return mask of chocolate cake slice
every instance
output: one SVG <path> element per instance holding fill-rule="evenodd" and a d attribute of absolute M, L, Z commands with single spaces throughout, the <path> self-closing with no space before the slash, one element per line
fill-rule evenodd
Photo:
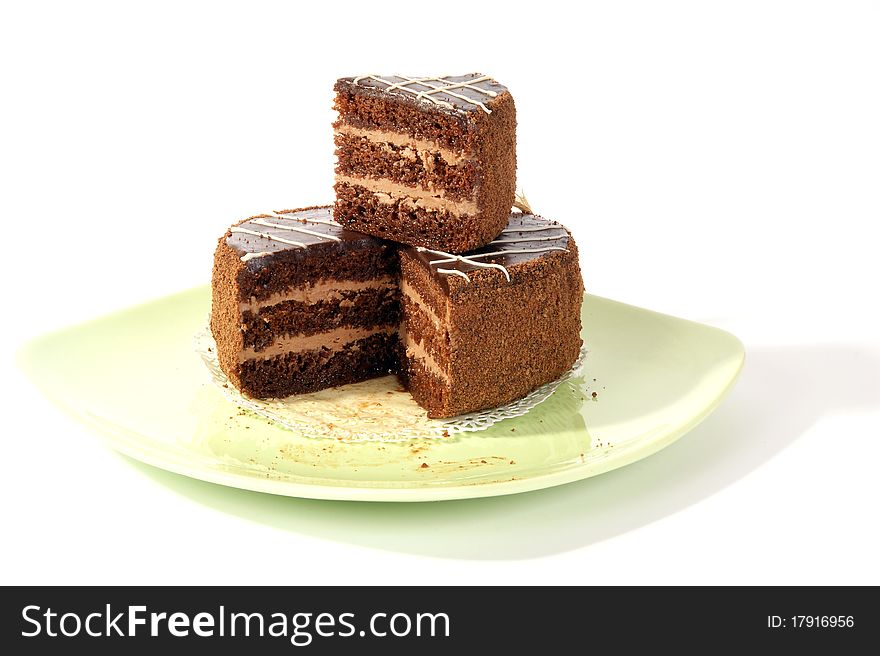
<path fill-rule="evenodd" d="M 332 218 L 329 206 L 258 215 L 232 226 L 218 242 L 213 270 L 211 327 L 221 367 L 235 387 L 255 398 L 282 397 L 396 372 L 429 417 L 442 418 L 506 404 L 563 375 L 577 359 L 580 347 L 580 309 L 583 292 L 576 244 L 564 226 L 531 214 L 514 212 L 502 233 L 488 245 L 461 255 L 422 247 L 399 248 L 396 244 L 342 228 Z"/>
<path fill-rule="evenodd" d="M 346 230 L 332 220 L 331 207 L 318 207 L 254 216 L 232 227 L 218 242 L 213 268 L 211 327 L 221 368 L 236 387 L 252 397 L 263 398 L 315 391 L 326 387 L 353 382 L 395 371 L 398 367 L 398 332 L 400 321 L 397 250 L 394 245 L 363 234 Z"/>
<path fill-rule="evenodd" d="M 576 245 L 570 233 L 561 225 L 534 215 L 514 212 L 502 233 L 487 246 L 462 255 L 415 246 L 401 250 L 401 293 L 404 321 L 401 333 L 401 376 L 417 402 L 427 409 L 429 417 L 447 417 L 506 404 L 555 379 L 572 368 L 581 348 L 580 317 L 583 289 Z"/>
<path fill-rule="evenodd" d="M 455 76 L 419 77 L 366 75 L 339 79 L 335 85 L 338 119 L 334 124 L 337 161 L 334 216 L 340 224 L 355 230 L 407 244 L 458 253 L 480 247 L 492 241 L 505 226 L 514 198 L 516 165 L 515 138 L 515 105 L 508 89 L 488 76 L 475 73 Z"/>

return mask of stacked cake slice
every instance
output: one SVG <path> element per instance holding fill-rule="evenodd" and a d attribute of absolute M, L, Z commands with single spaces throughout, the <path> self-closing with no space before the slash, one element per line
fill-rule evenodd
<path fill-rule="evenodd" d="M 337 160 L 335 218 L 344 226 L 411 245 L 428 247 L 460 253 L 489 243 L 504 227 L 514 199 L 516 159 L 515 138 L 515 108 L 510 91 L 486 75 L 473 74 L 438 78 L 369 75 L 338 80 L 335 106 L 340 116 L 334 125 Z"/>
<path fill-rule="evenodd" d="M 388 373 L 397 367 L 400 310 L 397 277 L 399 268 L 396 250 L 392 245 L 369 236 L 343 229 L 332 220 L 329 206 L 253 217 L 231 227 L 219 244 L 214 259 L 212 328 L 222 369 L 238 388 L 254 397 L 277 397 L 313 391 Z"/>
<path fill-rule="evenodd" d="M 561 225 L 530 213 L 512 212 L 515 177 L 515 110 L 510 92 L 488 76 L 473 74 L 432 78 L 368 75 L 337 81 L 335 137 L 337 159 L 336 205 L 258 215 L 232 226 L 220 240 L 215 255 L 211 325 L 222 369 L 237 388 L 254 398 L 279 397 L 396 373 L 430 417 L 447 417 L 505 404 L 564 374 L 577 359 L 580 348 L 580 308 L 583 295 L 577 248 L 570 232 Z"/>

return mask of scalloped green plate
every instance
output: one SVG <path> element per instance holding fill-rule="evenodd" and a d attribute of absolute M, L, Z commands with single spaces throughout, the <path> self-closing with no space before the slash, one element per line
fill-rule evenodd
<path fill-rule="evenodd" d="M 744 361 L 744 348 L 737 338 L 719 329 L 588 295 L 582 307 L 584 338 L 589 350 L 584 376 L 561 385 L 552 396 L 524 416 L 503 421 L 483 431 L 459 434 L 450 438 L 389 443 L 354 443 L 303 437 L 242 411 L 222 396 L 193 348 L 193 334 L 203 326 L 210 304 L 210 288 L 200 287 L 38 338 L 19 351 L 19 362 L 24 371 L 51 400 L 95 429 L 117 450 L 149 465 L 210 482 L 273 494 L 324 499 L 384 501 L 428 501 L 491 496 L 531 491 L 591 477 L 649 456 L 676 440 L 706 417 L 733 386 Z"/>

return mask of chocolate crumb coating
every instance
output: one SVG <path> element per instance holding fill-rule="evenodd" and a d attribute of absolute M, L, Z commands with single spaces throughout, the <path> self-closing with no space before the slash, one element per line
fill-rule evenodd
<path fill-rule="evenodd" d="M 477 73 L 439 78 L 407 78 L 399 76 L 366 76 L 342 78 L 335 85 L 338 119 L 334 124 L 337 157 L 334 216 L 342 226 L 405 244 L 461 253 L 489 243 L 505 227 L 514 196 L 516 165 L 515 131 L 516 121 L 514 101 L 507 88 L 488 77 Z"/>

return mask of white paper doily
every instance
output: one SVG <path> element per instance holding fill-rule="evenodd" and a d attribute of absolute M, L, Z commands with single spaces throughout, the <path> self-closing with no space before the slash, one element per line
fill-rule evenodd
<path fill-rule="evenodd" d="M 210 328 L 206 327 L 194 336 L 195 348 L 209 370 L 212 380 L 230 401 L 279 425 L 307 437 L 339 440 L 349 442 L 372 441 L 393 442 L 429 438 L 445 438 L 455 433 L 484 430 L 503 420 L 521 416 L 551 396 L 561 384 L 581 374 L 587 352 L 584 346 L 572 369 L 555 381 L 541 386 L 524 397 L 501 407 L 480 411 L 442 420 L 428 418 L 427 414 L 401 386 L 396 376 L 391 375 L 305 394 L 276 399 L 254 399 L 241 394 L 228 379 L 220 367 L 216 352 L 216 346 Z"/>

